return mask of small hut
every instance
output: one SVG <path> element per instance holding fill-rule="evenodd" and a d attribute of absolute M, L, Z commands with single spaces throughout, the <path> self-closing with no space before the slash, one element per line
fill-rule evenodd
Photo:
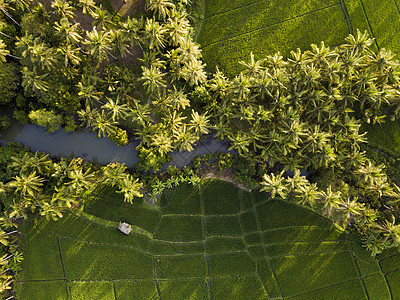
<path fill-rule="evenodd" d="M 132 229 L 131 225 L 125 222 L 120 222 L 119 225 L 119 230 L 125 234 L 131 234 L 129 233 L 133 230 Z"/>

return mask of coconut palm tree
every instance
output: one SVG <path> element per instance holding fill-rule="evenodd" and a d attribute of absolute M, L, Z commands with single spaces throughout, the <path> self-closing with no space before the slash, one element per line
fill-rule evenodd
<path fill-rule="evenodd" d="M 184 124 L 180 126 L 174 131 L 174 138 L 178 148 L 180 152 L 181 151 L 192 151 L 194 143 L 195 143 L 199 140 L 199 136 L 185 124 Z"/>
<path fill-rule="evenodd" d="M 28 67 L 23 67 L 22 72 L 22 86 L 23 86 L 25 90 L 32 90 L 33 92 L 46 91 L 50 88 L 48 81 L 43 80 L 49 75 L 45 73 L 41 75 L 37 74 L 36 67 L 35 69 L 34 67 L 32 71 L 27 68 Z"/>
<path fill-rule="evenodd" d="M 146 42 L 146 43 L 150 49 L 155 49 L 158 51 L 165 46 L 165 35 L 167 30 L 163 24 L 161 24 L 153 19 L 148 18 L 146 21 L 144 29 L 144 38 Z"/>
<path fill-rule="evenodd" d="M 128 32 L 124 30 L 120 29 L 114 29 L 109 31 L 110 35 L 110 43 L 112 46 L 114 50 L 114 52 L 119 52 L 119 53 L 123 58 L 127 56 L 127 54 L 133 55 L 132 54 L 129 50 L 131 43 Z"/>
<path fill-rule="evenodd" d="M 86 106 L 86 108 L 85 110 L 81 110 L 77 112 L 79 117 L 82 121 L 83 125 L 88 128 L 89 127 L 94 127 L 94 125 L 99 114 L 99 111 L 95 108 L 90 108 L 90 106 Z"/>
<path fill-rule="evenodd" d="M 275 198 L 276 194 L 278 194 L 281 198 L 285 199 L 287 197 L 288 193 L 288 188 L 285 182 L 285 178 L 283 177 L 284 171 L 281 172 L 281 173 L 275 176 L 275 174 L 274 173 L 268 174 L 264 174 L 261 183 L 262 189 L 261 187 L 260 192 L 265 191 L 271 195 L 271 198 Z"/>
<path fill-rule="evenodd" d="M 34 171 L 30 173 L 29 174 L 25 173 L 20 174 L 20 176 L 15 176 L 13 181 L 8 182 L 6 186 L 13 188 L 15 193 L 18 193 L 24 197 L 25 196 L 29 196 L 34 197 L 35 194 L 41 190 L 41 186 L 42 186 L 45 179 L 40 177 L 36 175 L 36 171 Z"/>
<path fill-rule="evenodd" d="M 102 106 L 102 108 L 110 111 L 110 116 L 112 121 L 115 122 L 119 120 L 120 119 L 125 120 L 128 116 L 131 110 L 127 104 L 120 104 L 119 102 L 119 98 L 117 98 L 114 102 L 114 100 L 108 97 L 106 97 L 107 101 L 107 103 Z"/>
<path fill-rule="evenodd" d="M 205 114 L 200 115 L 198 112 L 196 112 L 192 109 L 190 124 L 192 125 L 194 129 L 194 133 L 197 135 L 204 134 L 208 134 L 209 132 L 210 126 L 211 128 L 209 121 L 209 117 Z"/>
<path fill-rule="evenodd" d="M 187 13 L 184 11 L 180 11 L 172 10 L 172 16 L 166 20 L 166 26 L 167 34 L 170 40 L 170 44 L 175 47 L 185 44 L 186 40 L 189 39 L 188 34 L 189 34 L 190 24 L 187 18 Z"/>
<path fill-rule="evenodd" d="M 133 201 L 134 197 L 140 197 L 144 196 L 139 192 L 143 184 L 138 181 L 138 179 L 134 179 L 132 175 L 130 174 L 126 174 L 124 179 L 120 182 L 119 186 L 120 190 L 116 192 L 119 193 L 123 193 L 124 195 L 124 201 L 133 204 Z"/>
<path fill-rule="evenodd" d="M 64 56 L 64 63 L 65 67 L 67 67 L 71 64 L 74 66 L 79 65 L 81 61 L 80 54 L 80 49 L 75 47 L 70 44 L 64 44 L 57 48 L 57 53 L 58 51 L 63 58 Z"/>
<path fill-rule="evenodd" d="M 163 80 L 164 73 L 162 73 L 160 69 L 153 66 L 149 68 L 142 66 L 142 77 L 139 79 L 143 81 L 143 84 L 146 88 L 148 93 L 153 93 L 154 91 L 158 91 L 166 86 L 166 83 L 164 79 Z"/>
<path fill-rule="evenodd" d="M 110 42 L 110 35 L 108 31 L 103 31 L 98 32 L 96 28 L 97 27 L 93 27 L 92 31 L 86 33 L 86 38 L 84 42 L 87 46 L 87 50 L 90 55 L 95 58 L 98 63 L 100 63 L 109 56 L 112 49 Z"/>
<path fill-rule="evenodd" d="M 55 11 L 61 18 L 74 19 L 75 15 L 74 10 L 75 12 L 75 9 L 68 0 L 54 0 L 53 2 L 52 0 L 51 6 Z"/>
<path fill-rule="evenodd" d="M 105 104 L 100 100 L 103 94 L 103 92 L 101 92 L 97 91 L 95 83 L 90 77 L 83 75 L 82 77 L 82 81 L 79 82 L 77 86 L 79 90 L 78 95 L 81 99 L 85 100 L 85 105 L 88 106 L 92 105 L 94 100 L 95 101 L 101 104 Z"/>
<path fill-rule="evenodd" d="M 102 112 L 101 110 L 101 114 L 99 114 L 94 122 L 93 126 L 94 130 L 97 130 L 99 139 L 101 137 L 105 137 L 109 135 L 115 134 L 116 128 L 116 123 L 111 121 L 106 115 L 103 110 Z"/>
<path fill-rule="evenodd" d="M 96 9 L 96 5 L 95 1 L 91 0 L 79 0 L 78 4 L 81 8 L 82 6 L 82 12 L 84 15 L 91 14 L 91 16 Z"/>
<path fill-rule="evenodd" d="M 146 0 L 146 5 L 148 10 L 150 10 L 154 11 L 154 14 L 157 13 L 158 17 L 161 18 L 165 19 L 169 14 L 170 16 L 170 9 L 175 8 L 175 5 L 167 0 Z"/>
<path fill-rule="evenodd" d="M 37 151 L 33 155 L 28 152 L 25 153 L 23 157 L 16 157 L 14 156 L 10 158 L 14 161 L 9 166 L 15 168 L 21 173 L 28 173 L 36 171 L 40 174 L 47 174 L 52 166 L 52 161 L 48 158 L 48 154 L 44 155 L 39 154 Z"/>
<path fill-rule="evenodd" d="M 199 60 L 189 60 L 189 61 L 185 63 L 182 69 L 182 77 L 191 85 L 197 85 L 201 84 L 205 82 L 207 78 L 207 76 L 204 70 L 205 64 L 204 64 Z"/>
<path fill-rule="evenodd" d="M 56 35 L 58 36 L 64 41 L 69 44 L 73 44 L 78 45 L 79 43 L 82 39 L 79 28 L 80 24 L 79 23 L 71 24 L 68 19 L 68 18 L 64 17 L 60 19 L 59 23 L 55 21 L 54 27 L 56 31 Z"/>
<path fill-rule="evenodd" d="M 10 7 L 8 1 L 4 0 L 0 0 L 0 11 L 5 15 L 12 21 L 17 25 L 20 27 L 22 26 L 12 17 L 8 11 L 14 9 Z"/>

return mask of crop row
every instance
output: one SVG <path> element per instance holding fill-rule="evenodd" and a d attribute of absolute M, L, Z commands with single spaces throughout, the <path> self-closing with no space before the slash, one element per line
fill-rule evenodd
<path fill-rule="evenodd" d="M 203 56 L 208 65 L 208 69 L 211 71 L 218 65 L 229 77 L 237 74 L 243 69 L 238 62 L 241 61 L 248 61 L 252 51 L 258 60 L 268 55 L 272 55 L 279 51 L 286 57 L 290 55 L 290 50 L 300 48 L 304 50 L 309 48 L 311 43 L 315 43 L 319 44 L 321 40 L 324 40 L 326 45 L 337 45 L 343 42 L 344 37 L 348 36 L 348 30 L 344 16 L 340 6 L 336 6 L 323 10 L 276 25 L 238 36 L 213 44 L 203 49 Z M 302 32 L 301 36 L 297 32 Z"/>
<path fill-rule="evenodd" d="M 202 31 L 199 40 L 200 44 L 204 46 L 214 43 L 222 39 L 228 38 L 269 26 L 288 20 L 292 19 L 301 15 L 305 15 L 329 7 L 339 5 L 337 1 L 325 1 L 323 2 L 315 0 L 311 1 L 304 1 L 288 0 L 285 4 L 275 1 L 258 2 L 240 9 L 231 11 L 212 17 L 206 19 L 203 25 Z"/>

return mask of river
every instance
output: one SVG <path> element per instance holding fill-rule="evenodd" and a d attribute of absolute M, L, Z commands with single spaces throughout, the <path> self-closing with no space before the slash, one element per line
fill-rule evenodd
<path fill-rule="evenodd" d="M 77 157 L 81 157 L 88 160 L 105 164 L 112 162 L 117 162 L 124 163 L 128 167 L 133 167 L 135 163 L 139 160 L 135 149 L 139 144 L 140 140 L 134 140 L 129 144 L 125 146 L 118 146 L 114 143 L 106 138 L 97 138 L 96 133 L 85 130 L 68 133 L 60 129 L 53 133 L 48 133 L 45 128 L 35 125 L 28 125 L 14 124 L 5 131 L 0 132 L 0 142 L 4 143 L 11 142 L 18 142 L 30 148 L 33 152 L 38 151 L 47 153 L 53 156 L 62 156 L 67 157 L 72 155 Z M 170 153 L 173 161 L 167 165 L 173 164 L 178 167 L 182 167 L 189 164 L 192 159 L 197 155 L 201 156 L 205 154 L 219 152 L 234 152 L 228 150 L 228 144 L 217 140 L 210 136 L 208 136 L 191 151 L 174 152 Z"/>

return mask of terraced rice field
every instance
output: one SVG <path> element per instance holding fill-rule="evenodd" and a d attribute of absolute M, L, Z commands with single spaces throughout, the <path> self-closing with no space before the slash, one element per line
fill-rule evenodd
<path fill-rule="evenodd" d="M 83 215 L 67 214 L 57 222 L 41 220 L 24 223 L 25 268 L 19 287 L 21 299 L 246 299 L 388 299 L 400 297 L 400 254 L 393 254 L 373 260 L 361 246 L 357 237 L 336 230 L 329 221 L 303 208 L 279 200 L 267 199 L 266 195 L 255 191 L 246 193 L 229 183 L 209 180 L 196 187 L 183 184 L 176 188 L 167 191 L 161 196 L 159 209 L 123 203 L 122 198 L 111 191 L 104 191 L 93 201 L 86 204 Z M 117 230 L 118 221 L 124 221 L 134 225 L 134 233 L 127 236 Z"/>
<path fill-rule="evenodd" d="M 357 27 L 362 31 L 367 30 L 375 40 L 374 49 L 385 47 L 398 54 L 400 53 L 400 0 L 379 1 L 375 0 L 255 0 L 214 0 L 205 2 L 204 21 L 199 35 L 197 39 L 202 46 L 204 60 L 211 72 L 217 65 L 229 76 L 235 75 L 242 69 L 238 63 L 241 59 L 247 61 L 252 51 L 258 59 L 279 52 L 288 58 L 290 51 L 299 48 L 303 50 L 309 49 L 311 43 L 319 44 L 323 40 L 328 46 L 335 46 L 343 43 L 345 37 L 350 33 L 356 32 Z"/>

